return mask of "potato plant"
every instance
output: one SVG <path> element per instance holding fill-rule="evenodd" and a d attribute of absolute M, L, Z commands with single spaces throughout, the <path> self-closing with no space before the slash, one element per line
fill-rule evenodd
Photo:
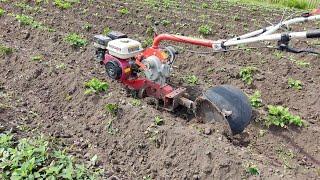
<path fill-rule="evenodd" d="M 250 102 L 252 106 L 253 107 L 258 108 L 262 106 L 261 92 L 259 91 L 255 91 L 253 95 L 249 97 Z"/>
<path fill-rule="evenodd" d="M 74 3 L 78 3 L 81 1 L 77 0 L 53 0 L 53 4 L 57 7 L 61 9 L 67 9 L 71 8 Z"/>
<path fill-rule="evenodd" d="M 250 67 L 244 67 L 240 69 L 240 73 L 239 74 L 242 80 L 243 81 L 247 84 L 249 85 L 252 84 L 253 80 L 253 76 L 255 71 L 256 71 L 256 68 L 254 67 L 248 66 Z"/>
<path fill-rule="evenodd" d="M 210 35 L 212 32 L 212 28 L 208 25 L 202 25 L 198 28 L 198 32 L 202 35 L 207 36 L 205 35 Z"/>
<path fill-rule="evenodd" d="M 274 126 L 285 127 L 288 125 L 292 124 L 300 127 L 304 125 L 304 121 L 298 116 L 292 115 L 289 111 L 289 109 L 282 106 L 277 106 L 269 105 L 268 108 L 268 115 L 266 123 L 267 126 L 274 125 Z"/>
<path fill-rule="evenodd" d="M 301 90 L 303 85 L 302 86 L 302 82 L 299 80 L 297 80 L 290 78 L 289 77 L 288 82 L 289 87 L 297 90 Z"/>
<path fill-rule="evenodd" d="M 85 46 L 89 43 L 88 42 L 87 40 L 83 38 L 79 35 L 75 33 L 71 33 L 69 34 L 63 39 L 67 42 L 72 46 L 77 48 Z"/>
<path fill-rule="evenodd" d="M 89 94 L 101 92 L 105 92 L 107 91 L 109 87 L 108 83 L 98 80 L 100 79 L 93 78 L 92 79 L 84 84 L 87 89 L 86 88 L 85 94 Z"/>
<path fill-rule="evenodd" d="M 0 134 L 0 150 L 1 154 L 0 159 L 0 165 L 1 169 L 0 174 L 0 179 L 95 179 L 101 177 L 101 170 L 97 169 L 92 166 L 82 163 L 77 163 L 73 156 L 69 155 L 63 151 L 57 150 L 49 144 L 47 140 L 41 136 L 33 138 L 24 138 L 17 140 L 9 133 L 5 134 Z"/>
<path fill-rule="evenodd" d="M 118 104 L 114 104 L 110 103 L 106 105 L 105 108 L 106 111 L 113 116 L 116 116 L 118 112 L 119 108 Z"/>
<path fill-rule="evenodd" d="M 161 117 L 157 116 L 154 118 L 154 121 L 155 125 L 159 126 L 164 124 L 164 121 Z"/>
<path fill-rule="evenodd" d="M 197 76 L 193 75 L 189 75 L 185 77 L 184 78 L 185 83 L 186 83 L 193 86 L 198 84 L 199 80 Z"/>

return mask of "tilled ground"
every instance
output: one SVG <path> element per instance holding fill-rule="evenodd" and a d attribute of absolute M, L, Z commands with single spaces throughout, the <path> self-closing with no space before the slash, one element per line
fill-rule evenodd
<path fill-rule="evenodd" d="M 200 25 L 208 23 L 212 28 L 213 33 L 205 38 L 215 39 L 226 38 L 268 25 L 267 21 L 274 22 L 282 18 L 282 11 L 236 5 L 218 1 L 214 3 L 208 2 L 210 8 L 202 8 L 201 3 L 185 1 L 180 1 L 179 8 L 171 4 L 168 9 L 156 7 L 139 1 L 120 2 L 116 1 L 96 1 L 92 3 L 79 3 L 69 9 L 61 10 L 51 4 L 42 4 L 39 11 L 18 8 L 14 3 L 0 3 L 0 7 L 6 10 L 6 14 L 0 17 L 0 43 L 15 49 L 11 55 L 1 58 L 0 65 L 1 101 L 0 122 L 3 127 L 0 131 L 12 129 L 18 134 L 31 136 L 40 133 L 60 139 L 64 144 L 66 149 L 80 159 L 87 159 L 97 154 L 101 165 L 106 171 L 106 178 L 114 175 L 123 179 L 138 179 L 150 177 L 156 179 L 240 179 L 244 178 L 279 179 L 318 179 L 320 174 L 320 127 L 320 96 L 318 91 L 320 86 L 320 65 L 319 56 L 307 55 L 278 54 L 273 50 L 265 49 L 238 51 L 216 54 L 197 54 L 187 51 L 180 53 L 171 82 L 186 86 L 182 79 L 187 75 L 196 75 L 200 80 L 199 85 L 191 88 L 200 91 L 219 84 L 231 84 L 240 88 L 249 95 L 256 90 L 261 91 L 264 104 L 280 105 L 289 107 L 292 113 L 301 116 L 305 121 L 307 126 L 302 128 L 289 127 L 289 129 L 267 128 L 262 124 L 267 112 L 265 106 L 256 110 L 252 122 L 242 135 L 230 138 L 223 135 L 212 125 L 198 123 L 184 112 L 170 113 L 156 109 L 142 100 L 139 106 L 132 105 L 133 98 L 128 96 L 121 85 L 107 78 L 103 67 L 93 60 L 94 49 L 92 44 L 80 49 L 74 49 L 62 39 L 69 33 L 76 32 L 91 40 L 94 35 L 102 32 L 105 27 L 126 33 L 131 37 L 142 41 L 148 37 L 146 30 L 155 21 L 170 20 L 167 26 L 160 25 L 159 31 L 184 34 L 191 36 L 199 36 L 197 30 Z M 94 77 L 110 82 L 110 88 L 107 94 L 85 95 L 83 83 Z M 21 25 L 10 13 L 31 15 L 36 20 L 56 31 L 50 32 Z M 258 70 L 253 85 L 245 85 L 238 76 L 240 67 L 255 66 Z M 119 117 L 114 118 L 105 112 L 104 107 L 108 103 L 118 103 L 121 109 Z M 288 87 L 287 81 L 290 77 L 303 81 L 303 90 L 296 90 Z M 249 165 L 257 166 L 260 176 L 251 176 L 247 171 Z M 161 126 L 154 126 L 154 116 L 160 116 L 166 123 Z M 118 11 L 121 7 L 127 7 L 130 13 L 122 16 Z M 34 55 L 42 55 L 43 59 L 39 62 L 30 60 Z M 86 22 L 94 25 L 88 32 L 82 28 Z M 309 62 L 309 67 L 298 66 L 297 60 Z M 190 46 L 193 51 L 207 51 L 204 49 Z M 304 28 L 297 26 L 298 31 Z M 111 129 L 118 132 L 110 133 Z M 302 46 L 307 42 L 301 42 Z M 35 7 L 33 3 L 28 4 Z"/>

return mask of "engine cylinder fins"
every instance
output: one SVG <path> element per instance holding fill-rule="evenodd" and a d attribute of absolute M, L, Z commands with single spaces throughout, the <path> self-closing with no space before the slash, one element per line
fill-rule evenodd
<path fill-rule="evenodd" d="M 196 105 L 195 110 L 196 116 L 205 123 L 210 122 L 219 122 L 216 124 L 221 124 L 224 128 L 225 131 L 227 126 L 230 132 L 234 135 L 243 132 L 246 126 L 250 123 L 252 114 L 252 108 L 246 95 L 239 89 L 235 87 L 228 85 L 222 85 L 211 88 L 204 92 L 203 96 L 197 99 L 195 105 Z"/>
<path fill-rule="evenodd" d="M 111 78 L 115 80 L 119 80 L 121 78 L 122 74 L 122 69 L 117 61 L 113 60 L 112 60 L 108 62 L 107 62 L 105 66 L 107 75 Z"/>

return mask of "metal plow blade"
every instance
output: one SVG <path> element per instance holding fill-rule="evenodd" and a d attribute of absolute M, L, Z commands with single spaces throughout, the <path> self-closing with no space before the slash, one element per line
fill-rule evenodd
<path fill-rule="evenodd" d="M 252 108 L 250 104 L 246 95 L 239 89 L 229 85 L 221 85 L 209 89 L 200 97 L 196 101 L 196 107 L 195 111 L 196 115 L 199 119 L 205 123 L 214 123 L 216 122 L 224 127 L 224 131 L 227 127 L 233 135 L 241 133 L 250 122 L 252 114 Z"/>

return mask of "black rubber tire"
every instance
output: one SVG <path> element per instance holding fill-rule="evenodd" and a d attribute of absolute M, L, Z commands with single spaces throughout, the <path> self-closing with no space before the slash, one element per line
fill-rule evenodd
<path fill-rule="evenodd" d="M 226 110 L 227 111 L 232 111 L 231 115 L 227 116 L 226 118 L 229 124 L 231 130 L 233 134 L 238 134 L 242 132 L 250 122 L 251 120 L 252 112 L 252 108 L 248 99 L 246 95 L 239 89 L 233 86 L 229 85 L 220 85 L 222 86 L 217 86 L 209 89 L 204 93 L 204 97 L 214 104 L 218 107 L 220 111 Z"/>
<path fill-rule="evenodd" d="M 115 80 L 119 80 L 120 79 L 122 74 L 122 70 L 119 63 L 115 60 L 110 60 L 112 61 L 107 62 L 105 66 L 106 72 L 109 77 Z"/>

